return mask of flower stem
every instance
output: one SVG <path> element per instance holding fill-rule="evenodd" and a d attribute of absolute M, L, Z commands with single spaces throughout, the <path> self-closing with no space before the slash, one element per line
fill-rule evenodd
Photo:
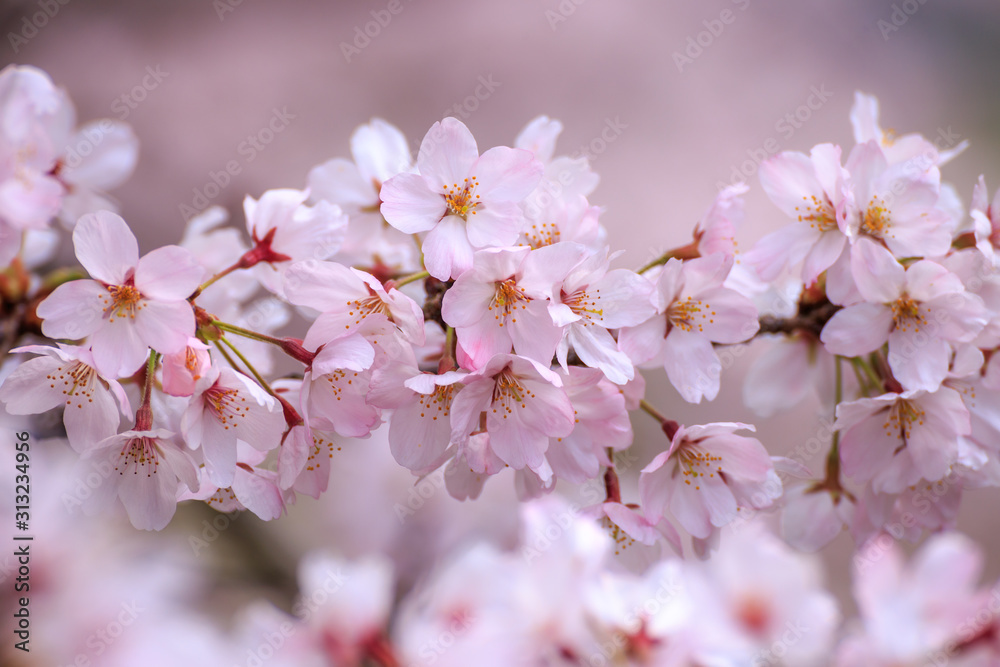
<path fill-rule="evenodd" d="M 305 349 L 297 339 L 275 337 L 245 329 L 241 327 L 212 319 L 211 324 L 221 330 L 236 334 L 254 340 L 271 344 L 277 346 L 287 355 L 306 365 L 310 365 L 316 354 Z"/>
<path fill-rule="evenodd" d="M 152 425 L 153 417 L 151 405 L 151 399 L 152 389 L 155 382 L 155 372 L 160 356 L 155 350 L 150 350 L 150 354 L 146 364 L 142 402 L 136 412 L 134 430 L 139 431 L 148 431 L 152 429 Z"/>
<path fill-rule="evenodd" d="M 390 281 L 392 287 L 398 288 L 402 286 L 428 277 L 429 273 L 425 270 L 405 276 L 397 280 Z"/>
<path fill-rule="evenodd" d="M 240 268 L 244 268 L 241 260 L 216 274 L 209 279 L 197 288 L 193 294 L 187 300 L 193 302 L 205 289 L 227 275 Z"/>
<path fill-rule="evenodd" d="M 839 440 L 840 430 L 835 430 L 833 433 L 832 445 L 826 461 L 826 481 L 840 489 L 839 479 L 840 475 Z M 836 419 L 836 412 L 837 408 L 843 399 L 843 386 L 842 357 L 838 355 L 835 358 L 835 392 L 834 419 Z"/>
<path fill-rule="evenodd" d="M 269 394 L 276 397 L 275 392 L 266 381 L 249 361 L 229 340 L 224 337 L 219 339 L 219 341 L 229 347 L 232 352 L 236 355 L 249 371 L 250 371 L 261 386 Z"/>
<path fill-rule="evenodd" d="M 662 429 L 671 442 L 679 427 L 679 423 L 668 418 L 661 413 L 653 406 L 644 399 L 640 399 L 639 405 L 641 409 L 659 422 Z"/>

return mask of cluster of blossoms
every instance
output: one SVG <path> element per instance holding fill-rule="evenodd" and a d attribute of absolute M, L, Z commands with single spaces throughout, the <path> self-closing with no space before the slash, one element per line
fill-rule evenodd
<path fill-rule="evenodd" d="M 417 478 L 440 474 L 451 496 L 478 499 L 488 478 L 510 467 L 519 499 L 535 500 L 563 484 L 599 483 L 604 493 L 581 513 L 636 558 L 621 559 L 646 578 L 603 571 L 604 541 L 582 534 L 540 574 L 517 571 L 506 554 L 474 552 L 458 562 L 429 597 L 399 611 L 401 647 L 469 618 L 498 616 L 482 627 L 522 627 L 524 636 L 474 635 L 477 654 L 488 644 L 515 665 L 521 652 L 550 656 L 542 664 L 585 664 L 606 638 L 626 637 L 608 664 L 739 664 L 772 646 L 792 613 L 814 618 L 816 637 L 788 652 L 789 664 L 812 664 L 827 654 L 838 615 L 813 579 L 778 547 L 760 558 L 787 558 L 799 597 L 764 592 L 708 630 L 692 628 L 693 614 L 710 615 L 733 592 L 723 580 L 746 563 L 684 564 L 664 557 L 684 554 L 680 526 L 698 557 L 709 558 L 724 527 L 763 512 L 780 515 L 782 536 L 800 550 L 817 551 L 847 527 L 860 546 L 952 528 L 964 489 L 1000 485 L 1000 355 L 1000 192 L 991 201 L 983 178 L 975 185 L 970 215 L 939 172 L 965 145 L 939 147 L 918 135 L 895 136 L 880 130 L 876 100 L 859 93 L 851 115 L 856 143 L 845 158 L 836 144 L 777 154 L 761 166 L 761 187 L 791 222 L 738 255 L 734 236 L 744 217 L 744 183 L 721 190 L 694 229 L 693 240 L 638 269 L 611 268 L 617 257 L 588 198 L 598 183 L 586 160 L 555 155 L 560 122 L 537 117 L 507 146 L 481 151 L 467 126 L 451 117 L 432 125 L 414 159 L 400 130 L 376 118 L 351 137 L 352 159 L 333 159 L 312 169 L 303 189 L 275 189 L 244 201 L 245 238 L 216 206 L 192 219 L 180 243 L 140 255 L 137 239 L 100 192 L 119 184 L 134 166 L 137 144 L 126 127 L 106 121 L 73 136 L 73 112 L 65 96 L 39 70 L 11 66 L 0 72 L 0 311 L 4 317 L 4 351 L 37 356 L 8 358 L 0 394 L 6 412 L 25 416 L 62 408 L 66 434 L 83 467 L 113 471 L 87 501 L 88 511 L 122 508 L 137 529 L 164 529 L 181 501 L 201 501 L 221 511 L 248 510 L 266 521 L 280 517 L 300 494 L 316 498 L 326 492 L 341 443 L 384 429 L 393 459 Z M 835 416 L 824 474 L 816 477 L 799 457 L 773 457 L 745 423 L 680 424 L 647 402 L 641 369 L 661 368 L 683 401 L 714 400 L 720 392 L 721 347 L 774 338 L 747 376 L 746 404 L 764 416 L 794 406 L 815 388 Z M 323 626 L 308 648 L 354 665 L 363 653 L 388 665 L 386 637 L 368 631 L 387 619 L 390 576 L 381 565 L 358 565 L 368 600 L 357 609 L 330 611 L 336 631 Z M 632 446 L 634 409 L 656 418 L 665 438 L 624 496 L 614 457 Z M 33 272 L 49 255 L 32 240 L 58 217 L 69 229 L 84 275 Z M 874 625 L 843 646 L 887 657 L 871 664 L 908 664 L 878 637 L 884 590 L 860 598 Z M 667 574 L 688 590 L 646 617 L 627 614 Z M 569 618 L 521 597 L 571 582 L 559 599 L 579 598 L 579 613 Z M 466 591 L 458 581 L 493 571 L 497 590 Z M 301 338 L 275 334 L 295 312 L 309 323 Z M 970 597 L 934 623 L 967 613 L 976 594 L 963 579 Z M 941 558 L 967 559 L 967 550 L 941 542 Z M 279 377 L 275 352 L 298 366 Z M 595 569 L 568 582 L 562 566 Z"/>
<path fill-rule="evenodd" d="M 489 522 L 463 549 L 444 552 L 436 564 L 413 567 L 348 539 L 340 545 L 358 551 L 349 559 L 324 550 L 303 552 L 286 611 L 266 601 L 241 602 L 231 621 L 206 617 L 198 602 L 207 589 L 201 560 L 215 547 L 207 543 L 229 524 L 206 518 L 189 538 L 195 554 L 177 542 L 152 548 L 138 533 L 69 512 L 59 498 L 76 486 L 69 465 L 56 470 L 39 460 L 53 494 L 40 502 L 33 516 L 37 537 L 53 545 L 35 555 L 32 600 L 38 646 L 27 665 L 99 664 L 108 667 L 242 666 L 315 667 L 358 665 L 463 667 L 470 664 L 581 667 L 617 665 L 835 666 L 957 665 L 967 667 L 995 664 L 1000 655 L 1000 585 L 979 585 L 984 555 L 961 534 L 933 536 L 908 562 L 888 534 L 872 540 L 860 549 L 852 565 L 857 612 L 847 621 L 835 597 L 825 589 L 818 556 L 798 553 L 759 524 L 728 532 L 724 547 L 707 562 L 667 556 L 640 573 L 620 569 L 616 543 L 592 519 L 556 494 L 519 504 L 515 497 L 491 499 L 520 519 L 513 532 Z M 381 484 L 385 495 L 403 494 L 405 489 L 384 482 L 399 469 L 389 457 L 369 458 L 353 489 L 334 491 L 333 509 L 365 485 Z M 339 524 L 371 527 L 371 518 L 357 513 Z M 469 506 L 452 503 L 452 512 Z"/>

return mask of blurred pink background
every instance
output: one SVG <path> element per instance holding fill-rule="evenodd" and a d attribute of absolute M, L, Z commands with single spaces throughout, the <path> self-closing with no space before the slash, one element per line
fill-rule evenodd
<path fill-rule="evenodd" d="M 128 120 L 142 142 L 138 171 L 115 195 L 145 250 L 179 240 L 184 224 L 181 205 L 202 208 L 210 176 L 235 159 L 240 172 L 209 201 L 229 208 L 235 225 L 242 225 L 242 198 L 275 187 L 304 187 L 309 168 L 332 157 L 347 156 L 350 131 L 377 115 L 401 127 L 415 150 L 428 127 L 445 115 L 458 115 L 472 130 L 482 148 L 509 143 L 528 120 L 544 113 L 565 123 L 557 153 L 575 155 L 588 145 L 601 182 L 591 201 L 603 208 L 612 247 L 626 250 L 618 265 L 636 267 L 687 239 L 721 183 L 742 167 L 750 185 L 741 248 L 786 221 L 761 193 L 751 158 L 767 147 L 805 151 L 820 141 L 854 145 L 848 115 L 856 89 L 878 95 L 884 127 L 935 137 L 943 129 L 971 141 L 971 147 L 943 171 L 967 202 L 976 178 L 983 172 L 991 189 L 1000 185 L 1000 87 L 995 85 L 1000 55 L 1000 4 L 990 0 L 942 2 L 753 0 L 668 3 L 585 0 L 282 2 L 247 0 L 125 2 L 69 0 L 34 35 L 23 21 L 43 10 L 37 0 L 2 4 L 3 59 L 43 67 L 76 103 L 80 122 L 104 116 Z M 757 422 L 759 437 L 774 454 L 785 451 L 814 434 L 818 405 L 808 405 L 789 415 L 762 421 L 741 406 L 740 380 L 748 362 L 761 348 L 752 346 L 724 376 L 722 394 L 712 405 L 684 405 L 661 373 L 651 371 L 648 398 L 682 423 L 717 420 Z M 992 551 L 985 578 L 1000 576 L 1000 489 L 968 493 L 959 527 Z M 850 540 L 843 536 L 825 554 L 835 587 L 849 582 Z M 654 423 L 636 415 L 640 467 L 666 444 Z M 259 151 L 246 141 L 275 119 L 275 109 L 288 118 Z M 481 100 L 472 97 L 485 80 L 494 89 Z M 26 36 L 14 54 L 10 34 Z"/>

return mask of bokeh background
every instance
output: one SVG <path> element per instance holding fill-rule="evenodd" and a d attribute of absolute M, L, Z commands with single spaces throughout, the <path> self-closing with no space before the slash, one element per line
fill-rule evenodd
<path fill-rule="evenodd" d="M 760 192 L 755 167 L 766 147 L 805 151 L 820 141 L 854 145 L 848 115 L 856 89 L 875 94 L 882 103 L 882 127 L 969 139 L 971 147 L 943 171 L 966 201 L 980 172 L 992 189 L 1000 185 L 1000 4 L 992 0 L 712 0 L 697 2 L 617 2 L 609 0 L 361 0 L 354 2 L 265 2 L 261 0 L 68 0 L 35 33 L 24 27 L 45 3 L 7 0 L 0 6 L 0 59 L 44 68 L 75 100 L 80 121 L 108 116 L 130 122 L 141 142 L 140 165 L 131 179 L 114 193 L 145 251 L 181 238 L 185 207 L 225 206 L 242 226 L 242 198 L 275 187 L 304 187 L 309 168 L 332 157 L 347 156 L 351 130 L 376 115 L 401 127 L 415 150 L 428 127 L 445 115 L 457 115 L 471 128 L 482 148 L 510 143 L 526 122 L 541 113 L 564 122 L 558 154 L 588 154 L 602 181 L 590 201 L 603 207 L 612 247 L 626 250 L 619 265 L 637 267 L 671 247 L 684 243 L 721 184 L 743 176 L 750 185 L 741 248 L 786 221 Z M 792 413 L 762 421 L 741 406 L 741 375 L 759 349 L 753 345 L 724 376 L 721 395 L 712 405 L 684 405 L 661 373 L 650 373 L 648 398 L 682 423 L 727 420 L 754 422 L 771 453 L 785 452 L 813 435 L 822 406 L 808 403 Z M 242 547 L 272 550 L 273 582 L 288 582 L 297 552 L 320 543 L 336 549 L 345 529 L 319 519 L 320 507 L 304 499 L 282 526 L 265 527 L 248 515 L 219 539 L 217 554 L 234 550 L 226 577 L 238 583 Z M 1000 576 L 1000 493 L 995 490 L 968 493 L 958 527 L 988 548 L 987 578 Z M 843 594 L 849 584 L 850 540 L 843 536 L 824 553 L 831 581 Z M 636 415 L 637 470 L 666 444 L 654 423 Z M 246 143 L 271 123 L 277 112 L 287 119 L 259 151 Z M 225 188 L 206 188 L 231 160 L 240 167 Z M 391 511 L 391 504 L 356 499 L 359 512 Z M 198 526 L 203 516 L 184 509 L 178 521 Z"/>

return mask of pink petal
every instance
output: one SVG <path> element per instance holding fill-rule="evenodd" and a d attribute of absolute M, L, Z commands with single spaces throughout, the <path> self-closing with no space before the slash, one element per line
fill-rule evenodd
<path fill-rule="evenodd" d="M 462 122 L 452 117 L 447 117 L 432 126 L 423 139 L 418 153 L 417 164 L 420 173 L 431 186 L 432 191 L 436 193 L 443 190 L 443 186 L 460 186 L 468 176 L 473 165 L 479 156 L 478 148 L 472 134 Z"/>
<path fill-rule="evenodd" d="M 119 215 L 106 211 L 99 212 L 81 217 L 72 233 L 77 258 L 92 277 L 107 284 L 114 285 L 124 284 L 129 275 L 135 268 L 139 259 L 137 241 L 126 223 Z"/>
<path fill-rule="evenodd" d="M 148 346 L 140 337 L 136 327 L 126 320 L 118 319 L 93 333 L 91 339 L 95 365 L 102 375 L 114 378 L 129 377 L 142 367 L 148 355 Z"/>
<path fill-rule="evenodd" d="M 205 277 L 205 271 L 190 251 L 178 246 L 164 246 L 154 250 L 140 259 L 135 271 L 135 284 L 142 294 L 153 299 L 168 300 L 183 300 L 192 294 Z"/>
<path fill-rule="evenodd" d="M 515 202 L 501 201 L 492 201 L 484 204 L 468 215 L 468 240 L 476 248 L 506 246 L 513 245 L 517 240 L 524 223 L 524 217 L 520 207 Z"/>
<path fill-rule="evenodd" d="M 520 202 L 532 192 L 538 184 L 543 172 L 543 166 L 530 151 L 515 148 L 495 147 L 488 150 L 480 156 L 471 169 L 470 176 L 477 176 L 479 184 L 476 188 L 476 194 L 481 196 L 486 203 L 498 200 L 513 202 Z"/>
<path fill-rule="evenodd" d="M 685 400 L 691 403 L 700 403 L 703 397 L 709 400 L 714 400 L 718 393 L 722 367 L 710 341 L 705 336 L 675 328 L 667 335 L 664 348 L 665 356 L 665 369 L 671 382 Z"/>
<path fill-rule="evenodd" d="M 868 303 L 859 303 L 840 310 L 829 320 L 822 330 L 821 340 L 829 353 L 843 356 L 851 357 L 869 353 L 879 348 L 888 339 L 893 323 L 892 310 L 880 304 Z"/>
<path fill-rule="evenodd" d="M 422 247 L 424 254 L 425 266 L 430 275 L 440 280 L 447 280 L 458 277 L 473 266 L 473 248 L 468 240 L 464 221 L 456 216 L 446 216 L 438 225 L 427 234 Z"/>
<path fill-rule="evenodd" d="M 932 392 L 937 390 L 947 375 L 951 351 L 951 347 L 946 341 L 936 338 L 930 338 L 924 333 L 911 330 L 895 330 L 888 336 L 889 350 L 888 361 L 895 377 L 907 390 L 921 389 Z"/>
<path fill-rule="evenodd" d="M 195 322 L 191 304 L 184 301 L 167 302 L 161 301 L 146 301 L 136 314 L 133 324 L 140 338 L 145 344 L 163 354 L 168 354 L 185 350 L 188 339 L 194 335 Z"/>
<path fill-rule="evenodd" d="M 39 304 L 36 311 L 38 316 L 43 319 L 42 330 L 45 335 L 53 339 L 79 339 L 91 334 L 100 328 L 103 324 L 104 303 L 102 299 L 107 297 L 107 289 L 95 280 L 75 280 L 59 286 Z"/>
<path fill-rule="evenodd" d="M 448 207 L 443 195 L 430 189 L 428 181 L 423 176 L 409 173 L 400 173 L 383 184 L 380 195 L 382 202 L 380 210 L 386 221 L 395 228 L 407 234 L 422 232 L 432 229 L 446 214 Z"/>
<path fill-rule="evenodd" d="M 405 137 L 398 128 L 379 118 L 373 118 L 369 124 L 358 127 L 352 135 L 350 140 L 351 152 L 360 172 L 367 178 L 383 183 L 395 175 L 408 169 L 411 162 L 409 147 Z"/>
<path fill-rule="evenodd" d="M 667 321 L 664 315 L 656 315 L 643 323 L 636 326 L 624 328 L 619 332 L 618 343 L 620 349 L 636 364 L 640 364 L 650 360 L 659 355 L 663 348 L 667 329 Z"/>
<path fill-rule="evenodd" d="M 800 152 L 786 151 L 773 156 L 760 165 L 760 179 L 762 187 L 774 204 L 787 216 L 796 219 L 801 215 L 803 207 L 810 205 L 813 197 L 821 202 L 826 199 L 826 194 L 817 178 L 813 162 L 809 157 Z"/>
<path fill-rule="evenodd" d="M 71 141 L 72 145 L 80 145 L 79 142 L 84 141 L 92 148 L 91 152 L 74 167 L 66 166 L 60 174 L 67 182 L 106 192 L 123 184 L 134 171 L 138 161 L 139 141 L 129 124 L 107 119 L 101 119 L 80 127 Z M 96 131 L 101 138 L 96 143 L 86 138 Z"/>
<path fill-rule="evenodd" d="M 904 289 L 905 279 L 905 269 L 884 247 L 867 238 L 861 238 L 851 247 L 851 272 L 858 290 L 867 302 L 885 304 L 898 300 Z"/>

